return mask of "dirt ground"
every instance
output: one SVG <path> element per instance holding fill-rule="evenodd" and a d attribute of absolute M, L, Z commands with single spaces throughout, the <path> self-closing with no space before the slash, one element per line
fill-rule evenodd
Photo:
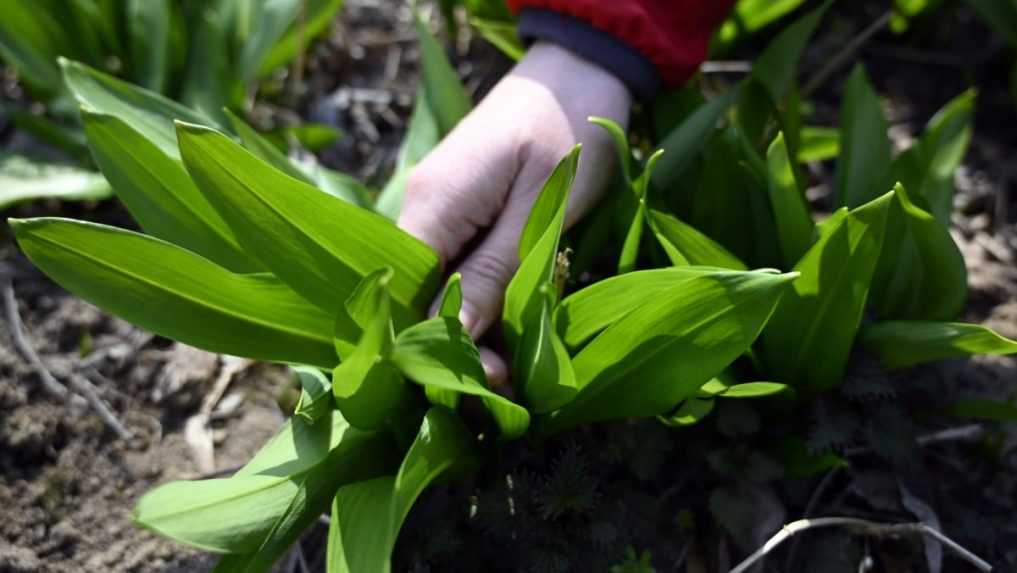
<path fill-rule="evenodd" d="M 0 572 L 184 572 L 209 570 L 215 562 L 209 555 L 166 541 L 132 524 L 132 505 L 149 488 L 170 480 L 220 475 L 240 466 L 283 421 L 280 405 L 292 399 L 291 379 L 282 368 L 235 362 L 151 336 L 67 294 L 33 270 L 4 229 L 0 233 L 0 283 L 12 283 L 13 302 L 28 343 L 61 384 L 74 380 L 90 385 L 133 436 L 123 439 L 86 405 L 53 397 L 44 390 L 40 372 L 16 347 L 7 313 L 0 339 Z M 958 198 L 954 232 L 968 263 L 971 298 L 964 319 L 988 324 L 1002 334 L 1017 339 L 1017 162 L 1017 113 L 998 76 L 1008 55 L 964 39 L 949 53 L 887 43 L 893 39 L 880 36 L 861 53 L 881 93 L 887 94 L 897 143 L 914 136 L 935 110 L 973 81 L 982 87 L 974 143 L 956 179 Z M 320 155 L 324 162 L 374 182 L 390 168 L 413 101 L 417 61 L 408 11 L 402 2 L 387 0 L 347 0 L 342 21 L 311 55 L 308 79 L 274 104 L 262 104 L 253 114 L 263 125 L 288 121 L 294 114 L 341 127 L 345 137 Z M 990 436 L 1003 455 L 991 463 L 966 440 L 939 442 L 921 450 L 927 488 L 913 495 L 900 495 L 892 463 L 861 451 L 857 466 L 826 481 L 784 484 L 781 513 L 791 520 L 803 506 L 816 513 L 846 511 L 890 519 L 909 513 L 925 519 L 913 500 L 933 499 L 944 530 L 1001 565 L 999 571 L 1017 570 L 1017 434 L 988 422 L 974 430 L 980 438 Z M 587 469 L 606 480 L 587 493 L 604 509 L 618 504 L 617 523 L 642 519 L 646 542 L 658 571 L 706 571 L 706 562 L 719 568 L 733 552 L 727 546 L 704 548 L 681 537 L 668 538 L 675 519 L 658 528 L 661 511 L 677 514 L 700 503 L 706 487 L 676 461 L 678 456 L 693 456 L 695 433 L 677 440 L 655 427 L 643 443 L 622 445 L 613 453 L 597 452 L 594 438 L 578 436 L 568 445 L 533 454 L 511 451 L 500 464 L 530 464 L 523 476 L 544 488 L 563 464 Z M 1007 398 L 1017 389 L 1017 358 L 981 358 L 922 369 L 907 382 Z M 418 565 L 429 527 L 455 506 L 452 530 L 463 522 L 470 489 L 453 487 L 428 494 L 414 511 L 400 545 L 399 571 L 471 570 L 465 566 Z M 38 204 L 16 208 L 4 216 L 63 215 L 131 227 L 124 210 L 111 202 L 99 205 Z M 490 50 L 465 40 L 459 67 L 473 92 L 483 92 L 507 64 Z M 440 549 L 450 556 L 466 550 L 493 560 L 510 549 L 488 534 L 463 534 L 463 538 Z M 653 476 L 617 477 L 603 457 L 615 454 L 630 462 L 650 450 L 665 461 L 646 464 Z M 816 119 L 835 121 L 839 84 L 834 81 L 817 96 Z M 303 546 L 311 571 L 321 570 L 322 527 L 306 536 Z M 920 435 L 970 425 L 965 420 L 923 420 Z M 818 542 L 798 549 L 804 561 L 810 552 L 826 546 L 831 560 L 844 558 L 848 551 Z M 924 571 L 924 560 L 909 553 L 892 572 Z M 209 403 L 213 383 L 235 370 L 222 397 Z M 201 409 L 211 414 L 211 434 L 192 430 Z M 812 173 L 819 195 L 833 174 L 818 167 Z M 819 44 L 804 64 L 817 66 L 827 48 Z M 300 572 L 295 553 L 276 569 Z M 572 570 L 549 562 L 526 570 Z M 959 562 L 947 560 L 942 571 L 967 571 Z M 870 17 L 863 11 L 847 10 L 846 21 Z"/>

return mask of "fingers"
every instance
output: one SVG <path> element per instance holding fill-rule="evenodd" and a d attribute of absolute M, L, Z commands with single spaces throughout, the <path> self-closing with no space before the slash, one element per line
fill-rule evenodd
<path fill-rule="evenodd" d="M 510 389 L 508 385 L 508 369 L 506 364 L 502 358 L 494 351 L 486 347 L 480 347 L 479 350 L 481 362 L 483 366 L 485 375 L 491 388 L 501 393 Z"/>
<path fill-rule="evenodd" d="M 478 231 L 491 225 L 503 205 L 517 170 L 517 157 L 507 140 L 480 130 L 478 126 L 491 122 L 479 109 L 468 117 L 419 164 L 412 171 L 407 181 L 401 212 L 397 222 L 399 227 L 426 243 L 437 251 L 444 265 L 460 254 L 462 247 L 474 237 Z"/>

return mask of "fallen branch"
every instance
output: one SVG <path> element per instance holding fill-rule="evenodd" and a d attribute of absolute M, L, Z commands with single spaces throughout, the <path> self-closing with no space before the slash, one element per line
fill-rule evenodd
<path fill-rule="evenodd" d="M 90 406 L 109 428 L 122 439 L 127 440 L 133 438 L 133 434 L 118 420 L 112 411 L 98 395 L 93 385 L 83 376 L 77 373 L 67 375 L 74 392 L 71 392 L 52 375 L 27 339 L 21 319 L 17 309 L 17 303 L 12 283 L 6 280 L 3 285 L 3 295 L 6 318 L 14 346 L 23 357 L 34 369 L 42 382 L 43 389 L 56 399 L 76 405 Z"/>
<path fill-rule="evenodd" d="M 925 535 L 935 539 L 983 572 L 993 571 L 993 566 L 937 530 L 923 523 L 886 524 L 857 518 L 845 517 L 825 517 L 827 518 L 803 519 L 787 524 L 759 549 L 734 568 L 728 573 L 744 573 L 787 540 L 798 533 L 811 529 L 830 527 L 844 527 L 854 534 L 869 537 L 894 537 L 908 535 Z"/>

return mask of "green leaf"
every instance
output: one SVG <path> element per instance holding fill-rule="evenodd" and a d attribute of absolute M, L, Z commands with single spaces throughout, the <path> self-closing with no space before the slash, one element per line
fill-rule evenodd
<path fill-rule="evenodd" d="M 954 416 L 1001 422 L 1017 422 L 1017 406 L 1012 403 L 1005 402 L 983 398 L 970 397 L 957 400 L 949 407 L 949 413 Z"/>
<path fill-rule="evenodd" d="M 984 22 L 998 34 L 1004 38 L 1013 49 L 1017 49 L 1017 8 L 1011 0 L 966 0 L 967 3 Z"/>
<path fill-rule="evenodd" d="M 294 415 L 301 417 L 308 423 L 313 423 L 334 408 L 334 404 L 331 384 L 319 369 L 305 366 L 298 366 L 293 368 L 299 379 L 301 386 L 301 394 L 295 408 Z"/>
<path fill-rule="evenodd" d="M 767 47 L 753 63 L 752 78 L 761 83 L 767 90 L 773 102 L 780 102 L 793 82 L 798 61 L 806 46 L 833 0 L 829 0 L 821 6 L 813 10 L 785 28 Z"/>
<path fill-rule="evenodd" d="M 457 272 L 449 276 L 439 305 L 438 316 L 446 318 L 458 318 L 461 311 L 463 298 L 461 282 L 461 274 Z"/>
<path fill-rule="evenodd" d="M 868 350 L 876 354 L 884 365 L 890 368 L 896 368 L 952 358 L 961 358 L 977 354 L 1004 355 L 1017 353 L 1017 342 L 1006 338 L 981 325 L 951 322 L 896 321 L 874 323 L 862 331 L 862 341 Z"/>
<path fill-rule="evenodd" d="M 762 336 L 764 361 L 776 380 L 797 387 L 803 386 L 818 391 L 829 389 L 840 381 L 857 332 L 883 240 L 888 208 L 893 198 L 892 192 L 849 212 L 842 210 L 835 213 L 825 225 L 820 237 L 793 269 L 802 274 L 782 300 Z"/>
<path fill-rule="evenodd" d="M 916 145 L 899 156 L 893 167 L 894 174 L 912 193 L 915 198 L 921 200 L 943 225 L 949 225 L 954 193 L 953 176 L 967 152 L 972 138 L 974 106 L 977 94 L 974 89 L 969 89 L 942 108 L 932 119 Z"/>
<path fill-rule="evenodd" d="M 551 312 L 556 296 L 550 283 L 541 287 L 543 302 L 540 311 L 539 322 L 527 325 L 520 340 L 513 364 L 514 380 L 517 394 L 522 396 L 530 410 L 536 413 L 545 413 L 557 409 L 572 400 L 577 391 L 577 383 L 568 352 L 553 326 Z"/>
<path fill-rule="evenodd" d="M 152 143 L 119 118 L 83 109 L 80 114 L 94 159 L 130 213 L 147 233 L 178 245 L 203 256 L 220 265 L 236 272 L 256 272 L 265 268 L 242 250 L 234 234 L 193 183 L 182 165 L 169 157 Z"/>
<path fill-rule="evenodd" d="M 898 183 L 895 189 L 896 200 L 890 210 L 885 240 L 873 285 L 873 298 L 880 316 L 893 319 L 946 320 L 954 318 L 962 311 L 967 298 L 967 273 L 963 256 L 946 227 L 930 213 L 914 203 L 903 185 Z"/>
<path fill-rule="evenodd" d="M 158 92 L 164 89 L 169 69 L 169 28 L 171 17 L 171 7 L 168 0 L 129 0 L 126 7 L 126 17 L 128 28 L 131 64 L 135 80 L 145 88 Z"/>
<path fill-rule="evenodd" d="M 330 338 L 332 317 L 323 313 L 267 274 L 234 274 L 204 258 L 160 240 L 108 226 L 56 218 L 9 220 L 21 249 L 40 269 L 64 287 L 101 308 L 153 332 L 209 351 L 273 361 L 303 363 L 329 368 L 337 362 Z"/>
<path fill-rule="evenodd" d="M 285 174 L 309 184 L 313 185 L 314 181 L 290 161 L 289 157 L 268 139 L 263 136 L 240 117 L 226 108 L 224 112 L 230 123 L 230 126 L 239 137 L 242 144 L 248 151 Z"/>
<path fill-rule="evenodd" d="M 574 400 L 547 420 L 546 431 L 553 432 L 582 423 L 620 418 L 660 415 L 671 410 L 682 400 L 690 397 L 706 382 L 717 375 L 750 347 L 795 275 L 766 272 L 717 271 L 686 281 L 646 302 L 602 332 L 572 360 L 580 390 Z"/>
<path fill-rule="evenodd" d="M 681 427 L 694 425 L 702 421 L 705 417 L 711 413 L 714 408 L 715 403 L 712 398 L 704 399 L 693 397 L 684 401 L 674 412 L 658 417 L 661 422 L 670 427 Z"/>
<path fill-rule="evenodd" d="M 628 136 L 624 128 L 613 119 L 593 116 L 590 116 L 587 121 L 603 128 L 611 137 L 614 142 L 623 176 L 626 183 L 631 185 L 634 180 L 632 172 L 632 156 L 628 140 Z"/>
<path fill-rule="evenodd" d="M 806 126 L 801 129 L 801 138 L 800 147 L 796 155 L 797 161 L 801 163 L 809 163 L 823 161 L 837 158 L 841 151 L 841 137 L 839 131 L 833 128 Z"/>
<path fill-rule="evenodd" d="M 727 112 L 737 99 L 739 91 L 737 88 L 724 93 L 702 105 L 683 122 L 663 139 L 659 147 L 665 151 L 665 156 L 658 163 L 653 173 L 652 180 L 654 187 L 660 189 L 668 189 L 677 184 L 684 171 L 705 145 L 721 117 Z"/>
<path fill-rule="evenodd" d="M 101 174 L 69 165 L 39 162 L 24 156 L 0 153 L 0 211 L 21 202 L 43 199 L 76 200 L 99 200 L 112 196 L 112 190 L 109 184 Z"/>
<path fill-rule="evenodd" d="M 430 102 L 427 91 L 424 87 L 420 87 L 417 92 L 416 101 L 407 131 L 397 157 L 394 173 L 379 195 L 376 206 L 378 212 L 393 220 L 397 219 L 401 209 L 406 184 L 410 173 L 415 166 L 435 148 L 441 139 L 441 133 L 437 117 Z"/>
<path fill-rule="evenodd" d="M 441 45 L 416 13 L 414 17 L 418 39 L 420 44 L 423 83 L 427 96 L 427 100 L 431 106 L 442 136 L 447 135 L 463 117 L 467 115 L 472 108 L 472 103 L 455 70 L 449 62 Z"/>
<path fill-rule="evenodd" d="M 334 316 L 343 310 L 345 300 L 362 278 L 381 267 L 390 266 L 395 271 L 389 286 L 393 302 L 393 316 L 397 326 L 408 324 L 423 316 L 426 307 L 437 288 L 439 274 L 437 254 L 423 243 L 398 229 L 388 220 L 324 193 L 271 167 L 220 133 L 194 125 L 179 124 L 179 137 L 185 164 L 198 187 L 235 233 L 243 248 L 304 297 Z"/>
<path fill-rule="evenodd" d="M 719 28 L 715 37 L 715 43 L 722 49 L 732 46 L 740 38 L 757 31 L 787 15 L 803 4 L 805 0 L 739 0 L 735 5 L 732 13 Z"/>
<path fill-rule="evenodd" d="M 54 19 L 54 14 L 39 5 L 36 0 L 9 0 L 4 3 L 0 20 L 0 56 L 7 62 L 13 65 L 23 79 L 32 86 L 49 94 L 55 94 L 63 90 L 59 70 L 55 58 L 70 51 L 69 38 L 60 22 Z"/>
<path fill-rule="evenodd" d="M 292 24 L 303 28 L 304 22 L 296 22 L 298 15 L 307 3 L 297 0 L 273 0 L 275 1 L 250 3 L 246 18 L 247 30 L 243 34 L 239 60 L 239 74 L 245 83 L 251 82 L 258 76 L 263 61 Z"/>
<path fill-rule="evenodd" d="M 180 98 L 184 104 L 215 120 L 222 126 L 229 122 L 222 110 L 233 101 L 234 94 L 242 94 L 242 79 L 239 72 L 230 60 L 228 38 L 223 16 L 213 8 L 207 8 L 198 12 L 193 25 Z"/>
<path fill-rule="evenodd" d="M 662 247 L 674 265 L 701 265 L 740 270 L 746 270 L 746 266 L 722 246 L 707 236 L 672 215 L 651 209 L 647 216 L 650 226 Z"/>
<path fill-rule="evenodd" d="M 437 317 L 407 328 L 397 336 L 392 360 L 406 377 L 428 389 L 433 388 L 480 397 L 497 424 L 503 440 L 513 439 L 522 435 L 529 425 L 530 416 L 526 409 L 489 390 L 478 352 L 472 340 L 456 317 Z"/>
<path fill-rule="evenodd" d="M 516 24 L 509 22 L 503 22 L 481 18 L 470 18 L 470 24 L 479 32 L 482 37 L 493 45 L 509 58 L 517 61 L 521 59 L 525 52 L 525 46 L 518 37 Z"/>
<path fill-rule="evenodd" d="M 127 83 L 97 71 L 82 64 L 61 58 L 60 63 L 67 86 L 81 106 L 85 109 L 117 117 L 170 157 L 179 161 L 180 157 L 173 120 L 177 119 L 198 124 L 215 125 L 209 118 L 151 91 Z"/>
<path fill-rule="evenodd" d="M 836 168 L 836 185 L 838 205 L 854 208 L 881 195 L 890 184 L 891 146 L 887 133 L 888 127 L 877 95 L 872 87 L 862 66 L 858 64 L 847 81 L 841 112 L 841 128 L 840 133 L 841 149 Z"/>
<path fill-rule="evenodd" d="M 383 435 L 362 432 L 353 428 L 335 410 L 329 410 L 311 425 L 301 417 L 291 418 L 274 438 L 243 468 L 230 478 L 172 482 L 154 489 L 141 498 L 134 510 L 134 522 L 159 534 L 189 545 L 216 552 L 239 554 L 226 557 L 226 561 L 246 566 L 224 569 L 238 571 L 263 571 L 325 510 L 338 486 L 372 478 L 392 470 L 394 447 Z M 250 566 L 259 561 L 261 566 Z"/>
<path fill-rule="evenodd" d="M 736 384 L 726 387 L 723 391 L 717 394 L 718 397 L 729 398 L 756 398 L 769 396 L 785 392 L 791 391 L 790 387 L 784 384 L 772 382 L 763 382 L 761 381 Z"/>
<path fill-rule="evenodd" d="M 718 271 L 714 268 L 684 266 L 672 268 L 637 271 L 599 281 L 565 298 L 556 308 L 554 323 L 563 341 L 572 348 L 577 347 L 594 335 L 626 316 L 635 309 L 667 292 L 677 288 L 689 280 Z"/>
<path fill-rule="evenodd" d="M 400 528 L 414 502 L 423 490 L 435 480 L 472 466 L 475 462 L 474 442 L 468 431 L 456 417 L 446 409 L 437 407 L 428 412 L 413 443 L 396 475 L 343 486 L 335 497 L 328 540 L 327 555 L 327 570 L 331 573 L 387 573 L 391 571 L 390 557 Z"/>
<path fill-rule="evenodd" d="M 784 263 L 787 269 L 793 267 L 814 242 L 815 233 L 814 226 L 804 195 L 798 186 L 790 159 L 788 149 L 782 133 L 778 133 L 767 152 L 767 163 L 769 175 L 769 196 L 773 210 Z"/>
<path fill-rule="evenodd" d="M 638 201 L 637 209 L 625 237 L 618 265 L 618 274 L 623 274 L 634 270 L 637 262 L 643 233 L 643 228 L 646 223 L 646 199 L 653 171 L 657 162 L 663 154 L 663 150 L 657 150 L 647 160 L 642 172 L 636 180 L 631 183 L 632 189 Z M 627 153 L 627 144 L 625 148 Z"/>
<path fill-rule="evenodd" d="M 576 146 L 567 156 L 562 159 L 547 180 L 533 206 L 520 238 L 519 251 L 520 266 L 506 290 L 503 318 L 510 344 L 518 341 L 527 326 L 539 322 L 542 303 L 540 287 L 551 282 L 565 215 L 568 197 L 578 166 L 580 146 Z"/>
<path fill-rule="evenodd" d="M 291 25 L 284 35 L 276 41 L 269 52 L 260 62 L 260 75 L 265 76 L 291 61 L 299 54 L 306 51 L 311 40 L 323 34 L 329 28 L 343 4 L 343 0 L 307 0 L 302 3 L 303 16 Z"/>
<path fill-rule="evenodd" d="M 336 404 L 347 420 L 355 427 L 368 430 L 378 429 L 391 419 L 411 407 L 413 396 L 391 358 L 395 343 L 391 317 L 391 304 L 388 287 L 393 275 L 391 268 L 382 268 L 365 277 L 347 303 L 347 311 L 362 330 L 359 340 L 351 352 L 342 355 L 342 362 L 334 369 L 332 386 Z"/>

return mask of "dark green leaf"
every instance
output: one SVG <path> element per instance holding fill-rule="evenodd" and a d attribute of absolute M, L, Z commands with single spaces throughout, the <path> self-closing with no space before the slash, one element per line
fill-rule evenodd
<path fill-rule="evenodd" d="M 874 324 L 863 330 L 862 341 L 869 350 L 877 355 L 885 366 L 892 368 L 904 367 L 922 363 L 953 358 L 960 358 L 978 354 L 1004 355 L 1017 353 L 1017 342 L 1006 338 L 983 326 L 963 323 L 911 321 L 888 321 Z"/>
<path fill-rule="evenodd" d="M 785 268 L 792 268 L 813 243 L 815 235 L 814 227 L 804 195 L 798 186 L 783 135 L 779 133 L 769 148 L 767 154 L 767 163 L 769 170 L 769 194 L 781 247 Z"/>
<path fill-rule="evenodd" d="M 854 208 L 883 194 L 890 184 L 891 148 L 887 133 L 888 127 L 877 95 L 872 87 L 862 66 L 858 64 L 853 71 L 846 85 L 841 111 L 840 154 L 837 162 L 836 187 L 839 206 Z"/>
<path fill-rule="evenodd" d="M 752 78 L 765 86 L 773 102 L 778 102 L 782 100 L 794 79 L 797 64 L 809 39 L 815 31 L 824 14 L 833 2 L 829 0 L 824 4 L 792 23 L 773 40 L 756 60 L 753 65 Z"/>

